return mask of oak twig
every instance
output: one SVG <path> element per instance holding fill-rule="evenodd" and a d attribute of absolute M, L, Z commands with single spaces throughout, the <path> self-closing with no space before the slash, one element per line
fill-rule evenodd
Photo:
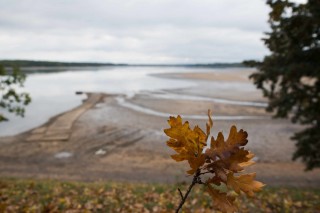
<path fill-rule="evenodd" d="M 179 193 L 181 197 L 181 200 L 183 200 L 183 195 L 179 187 L 178 189 Z"/>
<path fill-rule="evenodd" d="M 199 182 L 199 177 L 201 174 L 199 168 L 193 178 L 193 180 L 184 196 L 183 197 L 182 193 L 180 189 L 178 189 L 180 193 L 182 200 L 181 200 L 179 205 L 177 209 L 176 208 L 176 213 L 180 213 L 179 212 L 186 200 L 194 185 L 198 183 L 202 184 L 201 179 Z"/>

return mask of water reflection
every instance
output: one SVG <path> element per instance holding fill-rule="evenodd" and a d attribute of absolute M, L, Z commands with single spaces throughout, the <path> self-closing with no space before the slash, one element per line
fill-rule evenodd
<path fill-rule="evenodd" d="M 11 115 L 7 115 L 10 122 L 0 123 L 0 136 L 11 135 L 25 131 L 45 123 L 49 118 L 78 106 L 84 98 L 84 96 L 76 96 L 75 91 L 96 92 L 102 92 L 116 94 L 124 94 L 128 96 L 132 96 L 141 91 L 152 91 L 162 89 L 180 88 L 193 86 L 195 83 L 186 80 L 168 79 L 164 79 L 151 76 L 147 74 L 178 72 L 191 72 L 192 70 L 187 69 L 148 67 L 116 67 L 114 68 L 104 68 L 88 70 L 75 70 L 63 72 L 35 73 L 28 75 L 25 85 L 25 90 L 32 96 L 32 103 L 26 109 L 25 119 Z"/>
<path fill-rule="evenodd" d="M 202 97 L 189 96 L 169 94 L 160 94 L 156 95 L 151 92 L 159 90 L 184 88 L 196 86 L 198 81 L 176 79 L 172 79 L 155 77 L 149 74 L 168 73 L 182 73 L 205 72 L 222 72 L 226 69 L 215 69 L 211 68 L 207 69 L 172 67 L 101 67 L 84 70 L 83 68 L 78 70 L 73 69 L 63 72 L 37 73 L 29 74 L 25 86 L 25 90 L 32 96 L 32 103 L 27 107 L 25 117 L 26 118 L 22 118 L 11 115 L 6 116 L 11 120 L 8 122 L 0 123 L 0 136 L 11 135 L 23 132 L 40 125 L 44 123 L 50 118 L 54 116 L 78 106 L 85 97 L 84 95 L 80 96 L 75 95 L 75 91 L 94 92 L 102 92 L 112 94 L 123 94 L 127 97 L 132 97 L 136 94 L 141 92 L 155 95 L 155 98 L 164 98 L 202 100 L 240 105 L 247 105 L 264 106 L 263 103 L 240 102 Z M 210 87 L 217 90 L 230 89 L 231 86 L 236 90 L 243 90 L 248 91 L 256 89 L 251 84 L 241 83 L 210 82 Z M 240 68 L 232 68 L 236 70 L 244 70 Z"/>

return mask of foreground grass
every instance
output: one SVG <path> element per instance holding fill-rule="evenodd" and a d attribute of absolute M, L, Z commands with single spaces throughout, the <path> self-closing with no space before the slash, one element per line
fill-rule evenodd
<path fill-rule="evenodd" d="M 41 180 L 8 179 L 0 178 L 0 212 L 173 212 L 178 203 L 180 198 L 176 188 L 179 187 L 184 191 L 188 185 L 144 184 L 124 183 L 100 183 L 67 182 L 61 181 Z M 320 212 L 320 189 L 272 188 L 267 187 L 262 192 L 257 194 L 255 198 L 251 199 L 240 196 L 238 203 L 241 212 Z M 206 193 L 204 193 L 203 188 L 199 186 L 194 188 L 183 209 L 184 212 L 212 212 L 212 201 Z"/>

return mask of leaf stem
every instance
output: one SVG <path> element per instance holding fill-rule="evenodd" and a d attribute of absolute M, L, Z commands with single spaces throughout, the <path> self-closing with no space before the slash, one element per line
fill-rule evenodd
<path fill-rule="evenodd" d="M 194 185 L 198 183 L 199 181 L 199 177 L 201 174 L 199 168 L 193 178 L 193 180 L 189 187 L 188 188 L 188 189 L 185 195 L 183 196 L 182 197 L 182 193 L 180 189 L 178 189 L 180 193 L 181 197 L 182 198 L 178 207 L 176 210 L 176 213 L 180 213 L 179 212 L 186 200 Z"/>

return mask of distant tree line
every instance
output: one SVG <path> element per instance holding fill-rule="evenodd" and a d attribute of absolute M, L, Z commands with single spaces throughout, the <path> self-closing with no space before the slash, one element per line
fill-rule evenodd
<path fill-rule="evenodd" d="M 214 63 L 192 64 L 128 64 L 118 63 L 120 64 L 114 63 L 97 63 L 75 62 L 62 62 L 44 61 L 22 60 L 0 60 L 0 65 L 4 66 L 5 67 L 12 67 L 17 66 L 22 68 L 25 67 L 85 67 L 114 66 L 159 66 L 164 67 L 168 66 L 173 67 L 171 66 L 184 67 L 189 67 L 202 68 L 200 67 L 208 68 L 212 67 L 214 68 L 235 67 L 242 67 L 246 66 L 241 63 Z"/>
<path fill-rule="evenodd" d="M 0 65 L 4 66 L 5 67 L 15 67 L 13 66 L 20 67 L 37 67 L 41 66 L 46 67 L 65 67 L 84 66 L 105 66 L 122 65 L 126 65 L 124 64 L 103 63 L 87 63 L 79 62 L 81 63 L 75 62 L 58 62 L 46 61 L 42 61 L 22 60 L 0 60 Z"/>

